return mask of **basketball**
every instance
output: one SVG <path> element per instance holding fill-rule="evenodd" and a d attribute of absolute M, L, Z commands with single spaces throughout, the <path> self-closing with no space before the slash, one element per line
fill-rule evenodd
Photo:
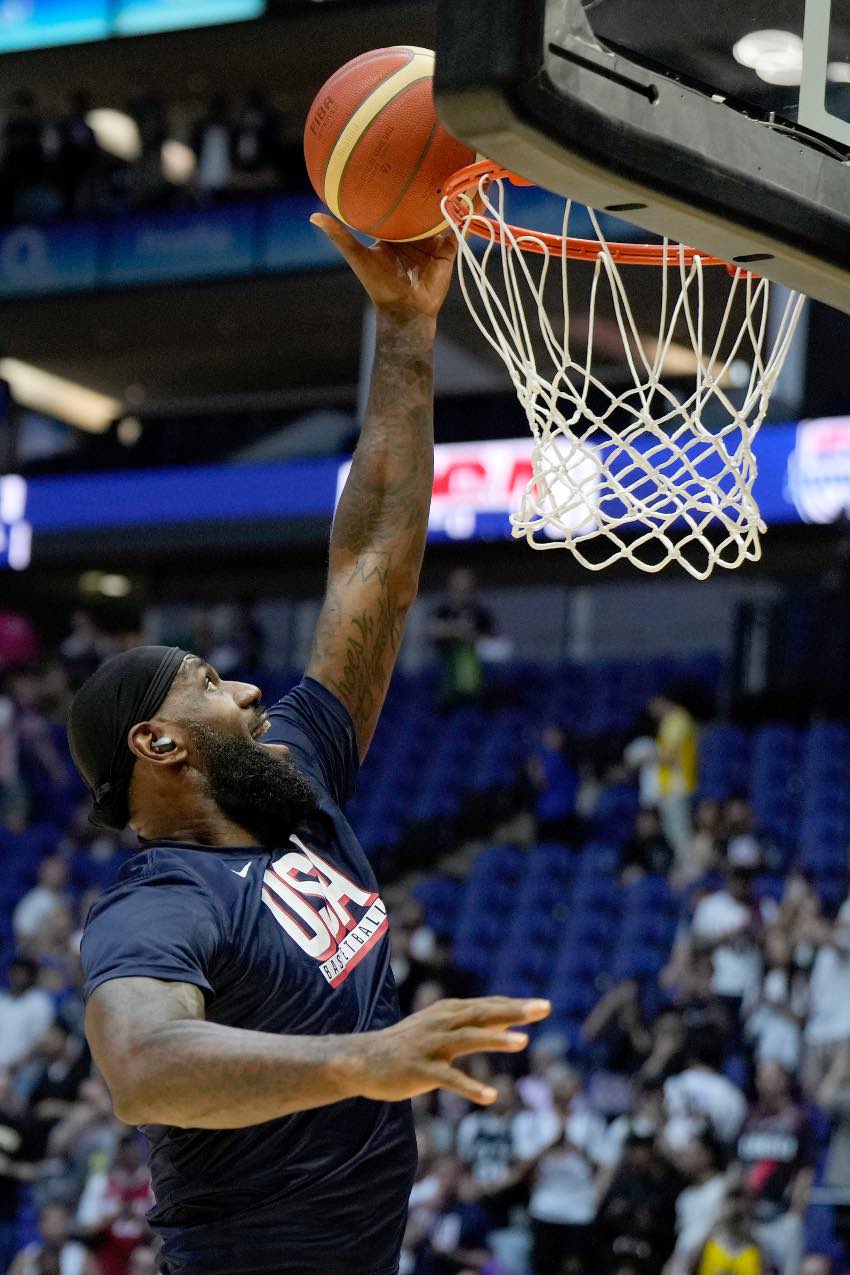
<path fill-rule="evenodd" d="M 313 188 L 335 216 L 355 230 L 383 240 L 408 241 L 430 237 L 446 227 L 440 208 L 442 184 L 458 169 L 475 161 L 475 152 L 451 136 L 438 121 L 433 98 L 434 52 L 413 46 L 397 46 L 369 51 L 344 64 L 324 85 L 312 103 L 306 122 L 304 144 L 306 164 Z"/>

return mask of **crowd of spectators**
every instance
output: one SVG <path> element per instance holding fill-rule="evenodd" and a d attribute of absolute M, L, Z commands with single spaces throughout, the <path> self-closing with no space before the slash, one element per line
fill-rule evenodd
<path fill-rule="evenodd" d="M 668 877 L 680 902 L 680 920 L 667 965 L 652 985 L 631 978 L 602 989 L 576 1040 L 545 1030 L 534 1040 L 522 1072 L 492 1075 L 485 1059 L 475 1067 L 496 1084 L 500 1098 L 487 1110 L 469 1112 L 452 1095 L 433 1095 L 416 1101 L 421 1157 L 402 1269 L 410 1275 L 514 1275 L 835 1275 L 846 1270 L 850 1235 L 850 948 L 850 901 L 830 917 L 804 873 L 790 870 L 779 899 L 760 888 L 772 855 L 744 795 L 722 802 L 697 800 L 698 726 L 684 705 L 665 695 L 647 705 L 657 733 L 636 738 L 626 750 L 625 767 L 639 787 L 641 801 L 621 859 L 621 879 L 627 886 L 648 875 Z M 526 766 L 535 825 L 533 839 L 579 845 L 603 784 L 562 725 L 548 724 Z M 834 1228 L 828 1236 L 810 1224 L 813 1198 L 832 1209 Z M 429 999 L 447 991 L 439 971 L 419 970 Z M 407 942 L 428 947 L 421 926 L 410 925 Z M 396 937 L 404 970 L 404 929 Z M 622 781 L 622 768 L 613 767 L 607 777 Z"/>
<path fill-rule="evenodd" d="M 660 987 L 648 989 L 629 979 L 610 988 L 588 1016 L 577 1045 L 553 1032 L 539 1034 L 530 1049 L 527 1075 L 498 1074 L 499 1100 L 486 1110 L 468 1112 L 452 1095 L 433 1095 L 416 1101 L 421 1158 L 420 1177 L 414 1189 L 403 1270 L 412 1275 L 454 1275 L 472 1270 L 498 1275 L 530 1271 L 537 1275 L 720 1275 L 724 1272 L 800 1275 L 844 1271 L 839 1244 L 806 1253 L 806 1219 L 816 1168 L 834 1208 L 839 1236 L 847 1237 L 850 1196 L 850 1051 L 846 1002 L 831 972 L 850 968 L 847 907 L 833 923 L 821 915 L 817 899 L 800 876 L 789 878 L 784 898 L 773 909 L 759 908 L 749 874 L 731 868 L 718 889 L 694 891 Z M 424 970 L 410 1004 L 445 993 L 439 972 Z M 699 920 L 733 905 L 749 909 L 719 929 Z M 723 957 L 739 946 L 741 979 L 732 984 Z M 395 941 L 402 944 L 425 944 L 421 928 L 411 924 Z M 478 1074 L 490 1076 L 486 1060 L 477 1061 Z"/>
<path fill-rule="evenodd" d="M 85 612 L 78 613 L 61 648 L 47 657 L 35 628 L 18 614 L 0 614 L 0 853 L 4 883 L 0 897 L 0 947 L 4 972 L 0 1001 L 0 1272 L 24 1275 L 154 1275 L 157 1261 L 145 1215 L 151 1201 L 144 1140 L 114 1117 L 106 1087 L 93 1067 L 84 1035 L 79 936 L 90 901 L 113 878 L 128 849 L 129 840 L 97 834 L 87 823 L 84 792 L 68 755 L 64 722 L 73 688 L 107 656 L 123 648 L 128 635 L 106 636 Z"/>
<path fill-rule="evenodd" d="M 414 1101 L 420 1160 L 403 1252 L 404 1275 L 844 1275 L 841 1241 L 850 1238 L 850 902 L 830 917 L 805 875 L 791 871 L 778 898 L 762 893 L 760 872 L 770 853 L 745 798 L 696 804 L 698 731 L 685 707 L 662 697 L 649 706 L 656 729 L 631 748 L 616 774 L 631 774 L 642 798 L 620 867 L 624 883 L 666 874 L 677 892 L 681 920 L 661 978 L 602 986 L 577 1040 L 544 1024 L 525 1056 L 474 1057 L 468 1065 L 499 1090 L 493 1106 L 474 1109 L 456 1095 L 439 1091 Z M 109 654 L 140 639 L 133 631 L 107 635 L 82 611 L 61 646 L 47 657 L 32 626 L 19 616 L 0 617 L 0 855 L 3 861 L 0 938 L 5 974 L 0 999 L 0 1272 L 22 1275 L 153 1275 L 157 1249 L 144 1217 L 151 1201 L 144 1138 L 118 1121 L 84 1042 L 79 936 L 90 900 L 115 877 L 135 838 L 95 834 L 65 744 L 64 719 L 72 689 Z M 566 856 L 579 845 L 607 780 L 577 755 L 564 725 L 547 724 L 528 764 L 524 789 L 535 834 L 563 842 Z M 415 1012 L 443 996 L 480 991 L 473 974 L 454 965 L 451 944 L 430 928 L 424 911 L 407 891 L 392 915 L 392 962 L 403 1012 Z M 819 1240 L 807 1222 L 814 1188 L 831 1201 L 836 1233 Z M 469 643 L 486 624 L 440 614 L 435 621 L 465 627 L 433 634 L 437 640 Z M 221 649 L 245 652 L 257 659 L 256 635 L 246 628 Z M 479 688 L 444 682 L 453 693 Z"/>
<path fill-rule="evenodd" d="M 302 190 L 308 186 L 300 144 L 286 118 L 258 88 L 235 100 L 220 92 L 197 108 L 170 106 L 154 88 L 139 86 L 122 103 L 109 106 L 113 117 L 104 127 L 102 107 L 93 115 L 94 100 L 83 90 L 73 91 L 59 113 L 43 109 L 29 90 L 14 92 L 0 115 L 0 223 L 32 222 L 151 209 L 201 206 L 221 200 L 258 193 Z M 111 144 L 104 129 L 110 126 L 115 137 L 115 110 L 122 114 L 119 145 Z M 184 148 L 176 165 L 167 145 L 180 142 Z"/>

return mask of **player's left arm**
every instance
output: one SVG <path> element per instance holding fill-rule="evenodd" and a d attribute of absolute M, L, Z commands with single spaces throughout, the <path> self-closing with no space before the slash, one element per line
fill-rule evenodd
<path fill-rule="evenodd" d="M 408 612 L 416 596 L 426 538 L 433 479 L 433 355 L 437 316 L 450 284 L 456 250 L 452 236 L 403 246 L 380 243 L 366 249 L 334 218 L 317 215 L 312 219 L 336 245 L 364 286 L 377 310 L 376 346 L 368 408 L 348 478 L 337 508 L 331 535 L 327 592 L 318 623 L 307 673 L 331 690 L 348 709 L 354 722 L 361 761 L 370 745 L 397 657 Z"/>

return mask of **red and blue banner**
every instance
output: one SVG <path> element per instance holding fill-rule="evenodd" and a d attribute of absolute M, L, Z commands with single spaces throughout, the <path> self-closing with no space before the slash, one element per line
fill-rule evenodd
<path fill-rule="evenodd" d="M 22 505 L 19 478 L 8 488 L 6 505 L 32 531 L 36 561 L 40 544 L 55 557 L 73 558 L 79 547 L 73 537 L 101 533 L 106 544 L 111 535 L 132 531 L 138 544 L 170 528 L 178 532 L 169 542 L 173 548 L 192 543 L 190 528 L 257 526 L 277 527 L 281 536 L 297 525 L 303 538 L 324 539 L 349 468 L 350 460 L 325 458 L 241 466 L 204 466 L 32 478 L 26 484 Z M 850 518 L 850 417 L 764 425 L 757 439 L 758 476 L 754 490 L 767 526 L 800 523 L 832 523 Z M 435 456 L 435 474 L 429 534 L 430 542 L 493 541 L 510 537 L 510 518 L 531 475 L 531 439 L 526 438 L 437 445 Z M 0 550 L 0 566 L 9 564 Z M 8 546 L 9 523 L 3 528 Z"/>

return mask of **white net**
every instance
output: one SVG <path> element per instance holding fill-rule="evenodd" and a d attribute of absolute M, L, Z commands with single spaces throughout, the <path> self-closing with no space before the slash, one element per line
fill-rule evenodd
<path fill-rule="evenodd" d="M 666 264 L 654 269 L 617 264 L 595 213 L 582 208 L 599 240 L 589 261 L 572 261 L 548 247 L 544 235 L 511 227 L 505 220 L 505 180 L 481 178 L 475 206 L 468 193 L 443 202 L 459 243 L 459 280 L 477 327 L 504 362 L 533 432 L 533 475 L 512 518 L 512 534 L 538 549 L 566 548 L 588 569 L 599 570 L 625 559 L 643 571 L 657 572 L 675 560 L 696 578 L 705 579 L 717 564 L 730 569 L 760 557 L 760 534 L 765 530 L 753 492 L 757 469 L 753 444 L 794 334 L 804 299 L 793 293 L 771 317 L 769 283 L 745 270 L 706 265 L 701 257 L 665 240 Z M 657 299 L 650 334 L 636 322 L 623 279 L 640 275 L 641 295 L 654 283 Z M 613 387 L 598 371 L 610 354 L 612 330 L 632 383 Z M 723 302 L 707 304 L 707 276 L 727 290 Z M 560 235 L 566 240 L 575 208 L 567 200 Z"/>

